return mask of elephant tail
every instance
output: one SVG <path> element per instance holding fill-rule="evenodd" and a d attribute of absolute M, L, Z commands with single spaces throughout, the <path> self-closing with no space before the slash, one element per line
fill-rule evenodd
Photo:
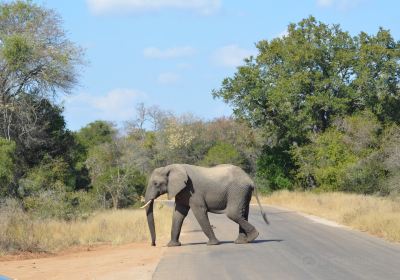
<path fill-rule="evenodd" d="M 269 225 L 269 222 L 262 206 L 259 199 L 258 194 L 257 188 L 255 185 L 254 187 L 256 199 L 260 209 L 261 214 L 263 218 L 267 225 Z"/>

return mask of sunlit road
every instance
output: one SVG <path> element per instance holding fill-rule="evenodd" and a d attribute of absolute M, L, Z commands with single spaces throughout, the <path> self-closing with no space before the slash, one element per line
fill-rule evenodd
<path fill-rule="evenodd" d="M 250 222 L 261 232 L 256 242 L 251 244 L 237 245 L 232 242 L 237 236 L 237 226 L 224 215 L 218 215 L 210 214 L 210 219 L 218 239 L 222 241 L 222 245 L 214 246 L 205 246 L 206 238 L 191 213 L 185 221 L 181 238 L 182 246 L 168 249 L 158 265 L 152 279 L 160 279 L 164 280 L 173 279 L 271 279 L 330 279 L 334 280 L 343 279 L 400 279 L 400 246 L 370 236 L 366 234 L 344 228 L 317 223 L 293 212 L 266 207 L 271 224 L 267 226 L 262 219 L 257 208 L 252 206 L 250 217 Z"/>

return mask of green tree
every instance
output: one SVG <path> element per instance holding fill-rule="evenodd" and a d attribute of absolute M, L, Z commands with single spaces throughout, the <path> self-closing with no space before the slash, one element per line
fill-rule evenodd
<path fill-rule="evenodd" d="M 76 145 L 72 151 L 72 156 L 73 160 L 76 179 L 75 186 L 76 184 L 76 189 L 88 189 L 90 185 L 90 178 L 88 169 L 86 165 L 86 161 L 89 154 L 89 150 L 99 145 L 106 143 L 111 143 L 116 136 L 117 132 L 115 128 L 112 123 L 98 120 L 91 123 L 80 129 L 78 132 L 74 133 L 74 137 Z"/>
<path fill-rule="evenodd" d="M 244 65 L 238 68 L 233 77 L 224 79 L 221 88 L 213 91 L 214 97 L 221 98 L 232 106 L 236 117 L 247 120 L 253 127 L 261 127 L 264 132 L 265 145 L 287 154 L 294 144 L 300 146 L 309 143 L 313 136 L 328 129 L 337 117 L 344 116 L 367 109 L 374 113 L 382 121 L 390 120 L 400 122 L 399 110 L 394 109 L 400 107 L 400 61 L 400 43 L 394 40 L 389 31 L 380 29 L 376 35 L 367 35 L 363 32 L 354 37 L 341 29 L 339 25 L 327 25 L 318 21 L 312 16 L 297 23 L 288 25 L 287 35 L 270 41 L 266 40 L 258 42 L 257 47 L 259 52 L 257 56 L 246 59 Z M 277 171 L 268 170 L 268 172 L 277 173 L 295 164 L 290 155 L 277 166 L 276 161 L 270 165 L 259 166 L 258 170 L 262 173 L 266 173 L 264 169 L 278 168 Z M 286 179 L 293 182 L 292 172 L 283 172 Z M 278 158 L 284 159 L 281 153 Z"/>
<path fill-rule="evenodd" d="M 87 149 L 91 149 L 89 148 L 105 143 L 111 143 L 117 132 L 113 124 L 109 122 L 97 120 L 89 124 L 82 128 L 76 133 L 76 137 L 79 143 Z"/>
<path fill-rule="evenodd" d="M 0 116 L 0 137 L 16 143 L 14 176 L 16 183 L 21 178 L 25 178 L 31 169 L 41 165 L 45 156 L 57 160 L 61 158 L 72 169 L 71 150 L 74 145 L 74 140 L 70 132 L 66 129 L 61 107 L 53 103 L 59 93 L 69 93 L 77 83 L 78 71 L 83 62 L 83 51 L 69 40 L 62 29 L 60 17 L 53 11 L 28 1 L 16 0 L 18 1 L 4 2 L 0 3 Z M 8 191 L 10 195 L 17 195 L 18 185 Z"/>
<path fill-rule="evenodd" d="M 4 197 L 8 192 L 8 188 L 13 182 L 14 178 L 15 156 L 15 148 L 16 146 L 14 142 L 7 140 L 3 138 L 0 138 L 0 197 Z"/>
<path fill-rule="evenodd" d="M 340 191 L 349 191 L 361 193 L 382 193 L 381 184 L 385 178 L 385 168 L 383 164 L 388 156 L 383 156 L 382 151 L 383 147 L 388 148 L 389 144 L 383 144 L 388 140 L 382 141 L 380 134 L 382 127 L 376 117 L 369 111 L 365 111 L 360 113 L 335 120 L 333 126 L 324 132 L 316 135 L 312 138 L 312 142 L 306 145 L 292 148 L 292 154 L 298 167 L 296 176 L 298 180 L 297 184 L 304 188 L 315 188 L 319 190 Z M 379 142 L 382 142 L 382 148 L 379 148 Z M 393 141 L 392 137 L 389 137 L 390 141 Z"/>
<path fill-rule="evenodd" d="M 103 200 L 103 206 L 107 206 L 108 201 L 111 200 L 111 205 L 115 210 L 121 206 L 127 206 L 128 203 L 134 203 L 139 199 L 143 192 L 145 184 L 145 178 L 131 163 L 126 161 L 124 157 L 126 153 L 124 139 L 115 139 L 113 142 L 100 144 L 90 149 L 86 164 L 89 169 L 89 173 L 94 190 Z"/>
<path fill-rule="evenodd" d="M 25 176 L 19 180 L 19 191 L 22 196 L 28 196 L 35 195 L 43 191 L 49 190 L 58 191 L 72 191 L 73 187 L 68 188 L 69 182 L 71 178 L 71 173 L 69 164 L 61 158 L 53 158 L 49 156 L 45 156 L 42 162 L 38 165 L 33 168 L 31 168 Z"/>
<path fill-rule="evenodd" d="M 0 4 L 0 68 L 2 69 L 0 77 L 0 110 L 2 118 L 0 118 L 0 135 L 8 140 L 12 139 L 34 137 L 31 133 L 35 131 L 37 126 L 36 120 L 37 106 L 41 100 L 53 98 L 59 92 L 69 92 L 77 82 L 78 68 L 82 63 L 82 50 L 65 37 L 65 33 L 62 28 L 60 17 L 52 10 L 44 8 L 29 1 L 18 1 Z"/>
<path fill-rule="evenodd" d="M 240 166 L 243 164 L 243 160 L 239 153 L 235 148 L 235 147 L 228 143 L 220 142 L 219 142 L 210 148 L 204 158 L 200 163 L 201 165 L 210 166 L 214 166 L 220 164 L 232 164 Z"/>
<path fill-rule="evenodd" d="M 292 178 L 292 174 L 295 167 L 290 155 L 286 150 L 281 147 L 277 146 L 273 147 L 265 146 L 262 151 L 261 155 L 257 158 L 257 165 L 256 180 L 257 184 L 261 189 L 262 191 L 267 192 L 283 189 L 292 189 L 294 183 Z"/>
<path fill-rule="evenodd" d="M 347 145 L 343 142 L 343 134 L 335 129 L 330 129 L 325 132 L 317 136 L 313 142 L 307 145 L 294 149 L 293 155 L 300 167 L 297 174 L 298 178 L 302 180 L 304 185 L 309 185 L 312 187 L 317 187 L 322 190 L 337 191 L 342 189 L 347 169 L 352 165 L 356 163 L 358 159 Z"/>

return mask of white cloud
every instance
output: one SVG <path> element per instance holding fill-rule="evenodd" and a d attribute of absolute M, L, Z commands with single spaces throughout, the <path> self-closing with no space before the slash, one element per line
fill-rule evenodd
<path fill-rule="evenodd" d="M 176 73 L 172 72 L 166 72 L 159 74 L 159 76 L 157 78 L 157 82 L 161 84 L 167 84 L 165 85 L 176 84 L 181 79 L 180 75 Z"/>
<path fill-rule="evenodd" d="M 187 46 L 182 46 L 184 47 L 179 47 L 169 48 L 162 50 L 158 48 L 154 47 L 149 47 L 144 49 L 143 51 L 143 55 L 148 58 L 159 59 L 168 59 L 173 58 L 186 57 L 194 55 L 196 51 L 193 47 Z"/>
<path fill-rule="evenodd" d="M 71 118 L 81 118 L 90 121 L 100 119 L 114 121 L 118 122 L 127 120 L 135 116 L 135 104 L 147 96 L 144 93 L 130 89 L 115 89 L 110 91 L 103 96 L 96 96 L 85 93 L 74 95 L 67 97 L 65 101 L 66 113 Z"/>
<path fill-rule="evenodd" d="M 255 54 L 255 52 L 256 51 L 247 49 L 241 48 L 234 44 L 230 45 L 228 45 L 220 48 L 215 51 L 213 57 L 214 62 L 218 65 L 220 66 L 231 67 L 236 67 L 244 64 L 243 60 L 245 58 Z"/>
<path fill-rule="evenodd" d="M 342 10 L 348 10 L 354 8 L 358 5 L 365 0 L 317 0 L 317 5 L 324 8 L 328 8 L 333 7 Z"/>
<path fill-rule="evenodd" d="M 221 5 L 221 0 L 87 0 L 87 3 L 91 11 L 96 14 L 119 13 L 150 11 L 165 9 L 179 9 L 196 11 L 196 12 L 207 15 L 213 13 L 219 9 Z"/>

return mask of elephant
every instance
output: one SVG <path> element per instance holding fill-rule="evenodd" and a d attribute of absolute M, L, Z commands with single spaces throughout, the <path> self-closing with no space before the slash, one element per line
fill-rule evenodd
<path fill-rule="evenodd" d="M 175 198 L 173 217 L 171 232 L 171 239 L 168 244 L 169 247 L 181 245 L 179 238 L 182 224 L 190 208 L 202 229 L 208 239 L 207 245 L 216 245 L 220 243 L 216 237 L 210 224 L 208 216 L 208 212 L 220 214 L 224 214 L 239 225 L 239 233 L 235 243 L 240 244 L 249 243 L 256 239 L 259 234 L 255 227 L 248 222 L 249 206 L 253 190 L 255 190 L 257 201 L 264 221 L 269 224 L 266 215 L 261 206 L 254 183 L 248 175 L 239 167 L 228 164 L 223 164 L 212 167 L 206 167 L 184 164 L 173 164 L 163 167 L 157 168 L 151 173 L 145 194 L 145 204 L 141 207 L 146 209 L 147 220 L 152 241 L 151 246 L 156 246 L 156 238 L 153 211 L 154 200 L 162 194 L 168 193 L 168 199 Z"/>

